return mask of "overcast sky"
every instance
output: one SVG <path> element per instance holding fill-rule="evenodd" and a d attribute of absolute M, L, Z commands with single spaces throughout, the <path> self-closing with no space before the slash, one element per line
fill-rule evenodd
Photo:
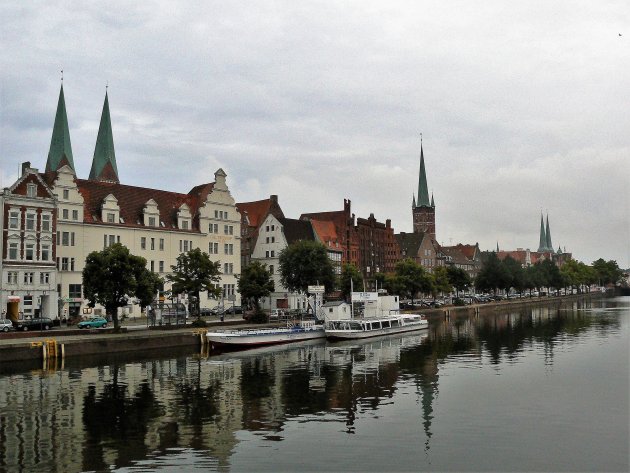
<path fill-rule="evenodd" d="M 0 8 L 0 131 L 1 187 L 12 185 L 23 160 L 43 171 L 48 151 L 63 68 L 65 96 L 75 165 L 79 178 L 89 173 L 107 83 L 119 176 L 122 183 L 186 193 L 195 185 L 212 181 L 219 166 L 225 170 L 233 197 L 239 202 L 258 200 L 276 193 L 287 217 L 298 218 L 301 213 L 343 209 L 343 198 L 350 199 L 357 218 L 373 213 L 380 222 L 390 218 L 395 231 L 412 231 L 411 203 L 418 184 L 420 136 L 422 132 L 429 190 L 435 198 L 437 239 L 441 244 L 479 243 L 483 250 L 528 248 L 537 250 L 541 211 L 549 217 L 553 246 L 561 246 L 587 264 L 598 258 L 613 259 L 630 268 L 630 4 L 626 1 L 377 1 L 105 2 L 3 2 Z"/>

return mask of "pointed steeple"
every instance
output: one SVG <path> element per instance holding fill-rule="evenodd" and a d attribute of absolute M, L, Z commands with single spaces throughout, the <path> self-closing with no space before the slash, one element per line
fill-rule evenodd
<path fill-rule="evenodd" d="M 97 138 L 89 179 L 119 183 L 118 173 L 116 163 L 112 130 L 107 91 L 106 93 Z"/>
<path fill-rule="evenodd" d="M 416 206 L 415 194 L 413 194 L 412 204 L 412 208 L 415 208 Z"/>
<path fill-rule="evenodd" d="M 426 206 L 427 207 L 431 206 L 429 199 L 427 181 L 425 167 L 422 143 L 421 145 L 420 168 L 418 188 L 418 194 L 417 206 L 420 207 Z"/>
<path fill-rule="evenodd" d="M 547 213 L 546 222 L 546 246 L 548 251 L 553 251 L 553 247 L 551 239 L 551 238 L 548 215 Z"/>
<path fill-rule="evenodd" d="M 73 156 L 72 151 L 63 88 L 62 83 L 60 90 L 56 114 L 54 123 L 52 136 L 45 171 L 48 172 L 55 172 L 66 164 L 74 170 Z"/>
<path fill-rule="evenodd" d="M 497 240 L 496 251 L 498 254 L 499 252 L 499 245 Z"/>
<path fill-rule="evenodd" d="M 431 207 L 435 207 L 433 195 L 433 192 L 431 195 Z"/>
<path fill-rule="evenodd" d="M 546 249 L 547 240 L 545 230 L 544 221 L 543 216 L 541 211 L 540 235 L 538 251 L 539 252 L 544 252 Z"/>

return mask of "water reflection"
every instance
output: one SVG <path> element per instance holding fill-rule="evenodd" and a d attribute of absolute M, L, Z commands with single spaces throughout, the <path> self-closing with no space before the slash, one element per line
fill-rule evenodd
<path fill-rule="evenodd" d="M 3 371 L 0 381 L 0 469 L 35 471 L 76 471 L 138 468 L 150 471 L 171 463 L 166 459 L 183 458 L 206 469 L 229 470 L 231 457 L 239 443 L 239 432 L 254 432 L 269 441 L 282 443 L 287 422 L 337 422 L 346 434 L 360 434 L 356 417 L 374 414 L 394 401 L 401 386 L 413 386 L 420 407 L 425 450 L 430 450 L 441 366 L 452 361 L 474 365 L 484 356 L 494 364 L 514 361 L 542 345 L 546 363 L 552 364 L 556 346 L 589 333 L 608 334 L 619 329 L 618 313 L 591 308 L 589 303 L 577 302 L 570 307 L 540 308 L 481 316 L 446 318 L 432 321 L 428 333 L 332 344 L 316 341 L 296 345 L 209 356 L 175 355 L 140 359 L 132 363 L 116 357 L 90 365 L 87 360 L 68 360 L 62 370 Z"/>

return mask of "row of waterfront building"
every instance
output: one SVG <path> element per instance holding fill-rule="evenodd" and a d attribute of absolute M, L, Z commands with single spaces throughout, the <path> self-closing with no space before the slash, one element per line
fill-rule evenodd
<path fill-rule="evenodd" d="M 298 219 L 285 217 L 276 195 L 253 202 L 236 202 L 227 185 L 225 171 L 217 169 L 214 182 L 196 185 L 186 194 L 126 185 L 119 182 L 108 99 L 106 94 L 89 177 L 83 180 L 76 175 L 62 85 L 60 92 L 47 161 L 43 172 L 24 162 L 18 180 L 0 193 L 0 207 L 3 211 L 0 221 L 0 270 L 1 276 L 0 307 L 12 319 L 42 315 L 53 317 L 73 317 L 92 313 L 82 293 L 82 272 L 87 255 L 116 243 L 124 244 L 134 254 L 144 257 L 150 270 L 165 277 L 180 254 L 199 247 L 221 263 L 221 298 L 202 297 L 200 307 L 213 307 L 220 303 L 241 304 L 236 282 L 242 267 L 255 260 L 265 263 L 273 274 L 276 290 L 265 303 L 268 308 L 303 308 L 306 303 L 304 295 L 291 293 L 281 285 L 279 270 L 279 255 L 288 245 L 299 240 L 315 240 L 325 245 L 336 272 L 340 275 L 343 264 L 350 263 L 357 267 L 368 282 L 378 273 L 392 272 L 399 259 L 411 258 L 431 272 L 435 267 L 453 265 L 465 269 L 473 278 L 480 268 L 482 255 L 478 244 L 439 245 L 436 239 L 434 198 L 429 198 L 423 150 L 421 145 L 418 189 L 412 200 L 413 233 L 395 233 L 389 218 L 383 224 L 373 216 L 358 218 L 352 212 L 350 200 L 344 200 L 341 210 L 302 214 Z M 545 229 L 541 219 L 541 246 L 538 251 L 499 252 L 500 256 L 510 255 L 526 266 L 541 258 L 557 258 L 567 256 L 553 250 L 548 221 Z M 129 315 L 140 315 L 140 307 L 131 300 L 124 312 Z"/>

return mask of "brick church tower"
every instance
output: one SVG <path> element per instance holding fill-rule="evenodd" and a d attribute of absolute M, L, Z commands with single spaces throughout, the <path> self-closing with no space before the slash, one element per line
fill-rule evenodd
<path fill-rule="evenodd" d="M 421 142 L 420 168 L 418 188 L 417 201 L 414 195 L 412 206 L 413 224 L 413 229 L 414 233 L 428 233 L 433 241 L 436 239 L 435 221 L 435 204 L 432 196 L 429 202 L 429 198 L 425 167 L 422 144 Z"/>

